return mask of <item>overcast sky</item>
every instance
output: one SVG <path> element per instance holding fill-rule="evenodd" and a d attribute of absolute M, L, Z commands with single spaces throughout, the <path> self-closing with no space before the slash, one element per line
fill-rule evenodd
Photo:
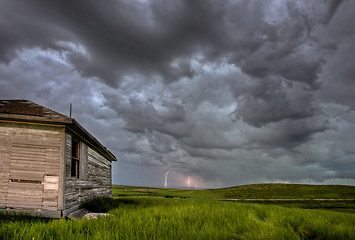
<path fill-rule="evenodd" d="M 355 1 L 320 0 L 314 1 L 302 0 L 244 0 L 173 0 L 109 0 L 105 1 L 53 0 L 1 0 L 0 5 L 0 99 L 27 99 L 67 115 L 69 114 L 69 104 L 73 102 L 73 117 L 113 152 L 118 159 L 113 165 L 113 184 L 151 186 L 171 186 L 211 188 L 253 183 L 274 182 L 325 184 L 355 184 Z"/>

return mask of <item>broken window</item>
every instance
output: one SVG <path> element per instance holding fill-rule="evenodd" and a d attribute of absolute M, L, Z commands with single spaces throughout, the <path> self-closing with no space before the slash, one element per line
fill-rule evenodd
<path fill-rule="evenodd" d="M 73 138 L 72 139 L 72 152 L 71 169 L 71 176 L 79 178 L 79 168 L 80 150 L 80 145 L 78 141 Z"/>

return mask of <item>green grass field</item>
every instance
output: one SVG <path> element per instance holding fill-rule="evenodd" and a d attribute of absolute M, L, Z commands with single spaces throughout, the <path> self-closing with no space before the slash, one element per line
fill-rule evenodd
<path fill-rule="evenodd" d="M 114 196 L 163 196 L 196 198 L 219 199 L 311 199 L 355 199 L 355 187 L 351 186 L 337 185 L 316 185 L 294 184 L 253 184 L 251 185 L 245 185 L 227 188 L 214 189 L 198 190 L 179 189 L 161 188 L 135 187 L 113 185 L 112 192 Z"/>
<path fill-rule="evenodd" d="M 351 201 L 317 201 L 313 200 L 295 201 L 255 201 L 251 202 L 229 201 L 217 201 L 212 199 L 226 199 L 229 193 L 232 199 L 237 194 L 241 196 L 257 196 L 255 192 L 249 194 L 245 192 L 240 193 L 234 188 L 211 190 L 194 190 L 160 189 L 114 186 L 113 191 L 114 199 L 104 199 L 88 202 L 85 207 L 95 211 L 109 212 L 111 216 L 107 218 L 100 218 L 96 220 L 87 220 L 45 219 L 0 213 L 0 239 L 355 239 L 355 214 L 349 210 L 354 209 L 355 202 Z M 337 193 L 328 193 L 331 198 L 341 199 L 345 196 L 351 196 L 352 190 L 346 192 L 347 187 L 339 186 Z M 320 190 L 313 193 L 312 198 L 318 199 L 328 195 L 322 191 L 327 188 L 320 185 Z M 260 189 L 260 196 L 276 196 L 288 196 L 281 192 L 268 193 Z M 291 190 L 292 185 L 288 185 L 286 192 Z M 278 189 L 284 189 L 280 186 L 271 184 Z M 251 186 L 255 189 L 256 185 L 242 186 L 242 188 Z M 269 187 L 269 185 L 260 185 L 259 187 Z M 334 186 L 327 186 L 330 190 Z M 348 212 L 338 212 L 343 210 Z"/>

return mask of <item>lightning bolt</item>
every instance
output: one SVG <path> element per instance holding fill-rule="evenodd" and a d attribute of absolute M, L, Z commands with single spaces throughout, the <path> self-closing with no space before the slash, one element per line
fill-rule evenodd
<path fill-rule="evenodd" d="M 167 187 L 168 185 L 168 176 L 170 172 L 171 171 L 167 171 L 165 175 L 165 182 L 164 187 Z"/>

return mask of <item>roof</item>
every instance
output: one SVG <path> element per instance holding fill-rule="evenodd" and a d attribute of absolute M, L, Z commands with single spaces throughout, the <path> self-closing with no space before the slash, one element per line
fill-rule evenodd
<path fill-rule="evenodd" d="M 112 161 L 117 161 L 116 157 L 94 137 L 74 119 L 66 116 L 50 109 L 37 104 L 31 101 L 27 100 L 0 100 L 0 119 L 11 120 L 21 120 L 26 122 L 45 123 L 56 123 L 67 126 L 69 130 L 73 131 L 82 135 L 102 153 L 108 159 Z"/>
<path fill-rule="evenodd" d="M 9 118 L 25 120 L 30 120 L 47 122 L 66 123 L 71 123 L 71 118 L 68 117 L 52 110 L 37 104 L 31 101 L 27 100 L 0 100 L 0 116 L 3 118 Z"/>

